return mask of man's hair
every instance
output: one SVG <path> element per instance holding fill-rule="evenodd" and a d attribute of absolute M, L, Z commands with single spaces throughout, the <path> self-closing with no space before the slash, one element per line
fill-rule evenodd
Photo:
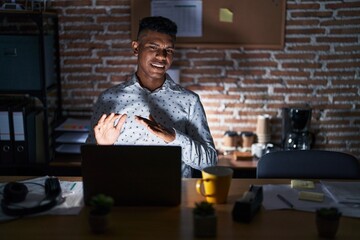
<path fill-rule="evenodd" d="M 166 34 L 171 36 L 175 41 L 177 32 L 177 26 L 174 22 L 167 18 L 159 16 L 154 16 L 150 17 L 146 17 L 141 20 L 139 25 L 139 29 L 137 37 L 139 40 L 139 37 L 144 31 L 149 30 L 158 32 Z"/>

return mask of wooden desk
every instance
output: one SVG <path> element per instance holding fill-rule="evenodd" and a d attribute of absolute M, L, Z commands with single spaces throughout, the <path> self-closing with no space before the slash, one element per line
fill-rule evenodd
<path fill-rule="evenodd" d="M 237 160 L 232 156 L 234 155 L 219 155 L 218 158 L 218 166 L 224 166 L 232 168 L 234 170 L 234 174 L 233 177 L 236 178 L 256 178 L 256 172 L 258 160 L 254 158 L 250 159 L 242 160 Z"/>
<path fill-rule="evenodd" d="M 196 179 L 183 179 L 182 202 L 181 206 L 171 208 L 149 207 L 115 207 L 112 212 L 111 219 L 112 226 L 105 235 L 95 235 L 90 232 L 87 219 L 89 209 L 85 207 L 78 216 L 46 216 L 30 217 L 12 221 L 0 223 L 0 239 L 26 239 L 30 238 L 42 240 L 71 239 L 184 239 L 193 239 L 192 210 L 195 201 L 200 201 L 204 198 L 197 194 L 195 187 Z M 232 220 L 231 213 L 234 203 L 248 188 L 250 184 L 289 183 L 289 180 L 252 179 L 233 179 L 230 190 L 227 204 L 215 205 L 218 218 L 217 239 L 298 239 L 305 240 L 318 239 L 315 223 L 315 217 L 313 213 L 290 210 L 268 211 L 261 209 L 250 224 L 238 223 Z M 360 219 L 342 217 L 336 239 L 360 239 Z M 17 179 L 15 178 L 0 177 L 1 182 Z M 81 178 L 62 178 L 68 180 L 81 180 Z"/>

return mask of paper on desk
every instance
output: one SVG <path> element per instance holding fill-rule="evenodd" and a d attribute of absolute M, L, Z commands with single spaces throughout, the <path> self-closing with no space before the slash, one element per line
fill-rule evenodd
<path fill-rule="evenodd" d="M 64 201 L 50 210 L 40 213 L 32 215 L 77 215 L 80 211 L 84 205 L 83 200 L 83 191 L 82 182 L 77 181 L 79 182 L 60 181 L 62 190 L 62 196 L 64 199 Z M 15 205 L 21 207 L 33 207 L 39 204 L 45 204 L 46 202 L 41 203 L 45 196 L 45 189 L 44 187 L 45 179 L 49 177 L 47 176 L 36 178 L 20 182 L 25 183 L 29 191 L 24 202 Z M 3 213 L 0 208 L 0 221 L 8 220 L 17 218 L 12 216 L 8 216 Z M 2 183 L 0 185 L 1 193 L 6 183 Z M 0 195 L 0 200 L 2 200 L 2 195 Z"/>
<path fill-rule="evenodd" d="M 337 203 L 354 204 L 360 204 L 360 182 L 337 182 L 325 181 L 321 181 L 324 191 L 328 193 Z"/>
<path fill-rule="evenodd" d="M 354 204 L 351 205 L 338 203 L 334 201 L 328 193 L 323 191 L 322 185 L 318 183 L 319 184 L 315 184 L 315 188 L 310 191 L 321 193 L 324 193 L 324 202 L 316 202 L 303 200 L 299 200 L 299 192 L 302 190 L 291 188 L 290 184 L 283 184 L 275 185 L 271 184 L 267 185 L 263 185 L 263 190 L 264 196 L 263 205 L 266 210 L 287 209 L 292 209 L 278 198 L 277 194 L 281 195 L 293 204 L 295 210 L 314 212 L 318 209 L 322 207 L 336 207 L 342 212 L 343 216 L 355 217 L 360 218 L 360 205 Z M 309 191 L 308 189 L 305 191 Z"/>

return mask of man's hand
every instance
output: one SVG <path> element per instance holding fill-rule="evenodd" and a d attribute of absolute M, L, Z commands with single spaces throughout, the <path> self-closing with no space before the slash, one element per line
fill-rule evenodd
<path fill-rule="evenodd" d="M 158 137 L 162 139 L 167 143 L 174 141 L 176 137 L 175 131 L 172 129 L 168 129 L 161 125 L 157 123 L 151 115 L 150 114 L 149 119 L 147 119 L 139 116 L 135 116 L 135 119 L 141 124 L 147 127 L 147 129 Z"/>
<path fill-rule="evenodd" d="M 127 117 L 126 113 L 122 115 L 112 113 L 109 115 L 103 114 L 102 116 L 95 127 L 94 126 L 94 131 L 97 144 L 102 145 L 110 145 L 114 144 L 120 135 L 120 132 L 123 125 Z M 115 126 L 116 121 L 118 121 L 116 125 Z"/>

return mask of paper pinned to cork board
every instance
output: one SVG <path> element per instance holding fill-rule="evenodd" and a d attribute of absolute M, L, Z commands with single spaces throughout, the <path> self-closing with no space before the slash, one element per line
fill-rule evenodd
<path fill-rule="evenodd" d="M 227 8 L 220 8 L 219 11 L 219 21 L 222 22 L 232 23 L 233 21 L 233 12 L 231 11 Z"/>

